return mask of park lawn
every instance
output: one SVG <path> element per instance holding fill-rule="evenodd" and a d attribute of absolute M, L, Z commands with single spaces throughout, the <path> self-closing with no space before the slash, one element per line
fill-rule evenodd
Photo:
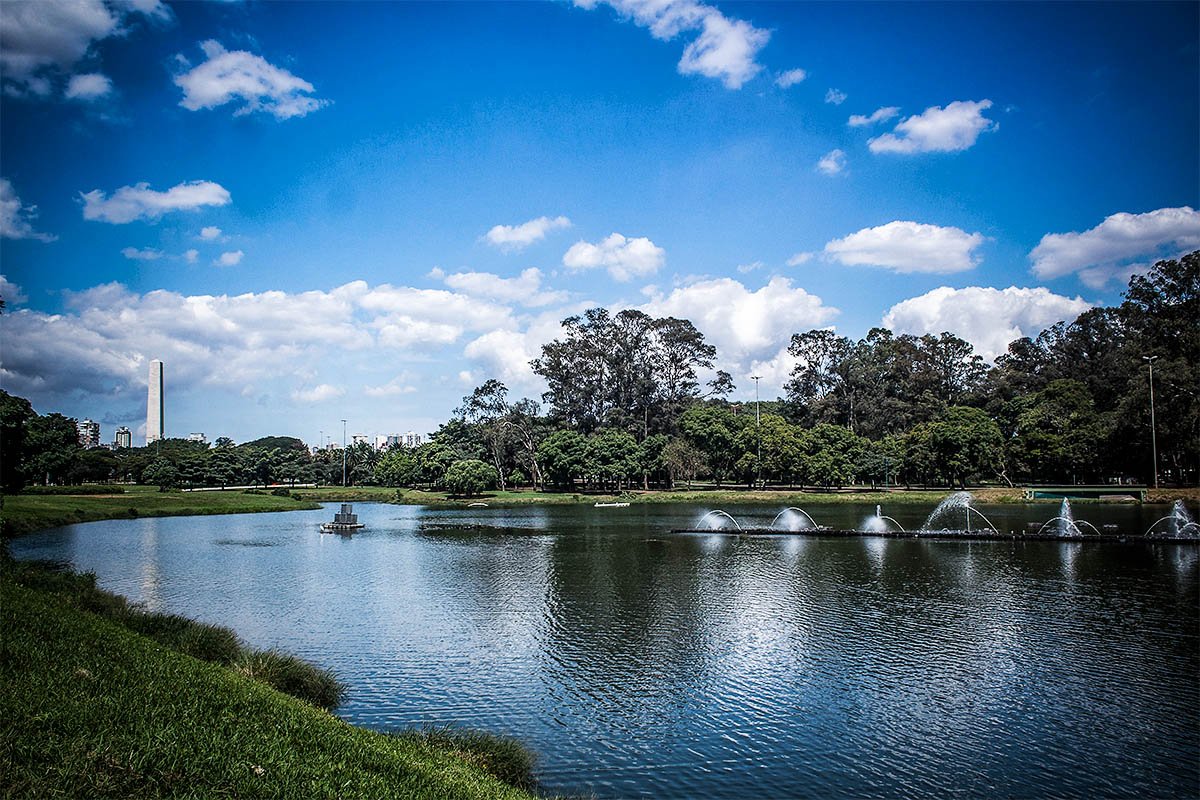
<path fill-rule="evenodd" d="M 20 585 L 6 574 L 0 577 L 0 768 L 2 797 L 124 798 L 143 797 L 212 798 L 527 798 L 531 796 L 483 772 L 477 755 L 456 745 L 454 737 L 388 736 L 352 726 L 327 713 L 222 666 L 185 656 L 109 620 L 78 609 L 59 596 Z"/>
<path fill-rule="evenodd" d="M 73 494 L 25 494 L 5 495 L 0 513 L 0 525 L 5 536 L 15 536 L 46 528 L 98 520 L 150 516 L 181 516 L 302 510 L 319 508 L 314 501 L 272 495 L 268 493 L 248 494 L 240 490 L 191 492 L 173 491 L 161 492 L 155 487 L 128 486 L 123 493 L 109 495 Z"/>

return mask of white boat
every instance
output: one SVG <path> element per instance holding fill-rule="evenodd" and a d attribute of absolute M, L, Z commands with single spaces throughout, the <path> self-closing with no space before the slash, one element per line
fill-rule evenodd
<path fill-rule="evenodd" d="M 630 502 L 612 502 L 606 503 L 596 502 L 593 507 L 599 508 L 622 507 L 626 507 L 630 506 Z"/>

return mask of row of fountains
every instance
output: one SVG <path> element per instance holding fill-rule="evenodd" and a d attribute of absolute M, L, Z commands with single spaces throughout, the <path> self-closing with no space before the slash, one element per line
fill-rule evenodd
<path fill-rule="evenodd" d="M 907 531 L 893 518 L 882 513 L 880 506 L 876 506 L 875 513 L 863 519 L 856 531 L 867 534 L 912 533 L 975 533 L 998 532 L 998 528 L 972 504 L 973 498 L 969 492 L 959 492 L 947 496 L 916 531 Z M 1179 500 L 1174 503 L 1171 513 L 1154 522 L 1144 534 L 1150 538 L 1200 538 L 1200 524 L 1193 520 L 1183 502 Z M 1054 535 L 1060 537 L 1077 537 L 1098 536 L 1102 534 L 1091 522 L 1076 519 L 1067 499 L 1063 499 L 1058 514 L 1041 524 L 1035 535 Z M 787 507 L 780 511 L 766 528 L 753 528 L 757 531 L 797 532 L 826 530 L 801 508 Z M 746 530 L 736 519 L 721 509 L 705 513 L 696 525 L 696 529 L 717 531 Z"/>

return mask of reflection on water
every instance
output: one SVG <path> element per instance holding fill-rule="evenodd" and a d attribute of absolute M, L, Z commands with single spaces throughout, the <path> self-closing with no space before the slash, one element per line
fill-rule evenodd
<path fill-rule="evenodd" d="M 231 626 L 253 645 L 283 647 L 336 670 L 351 688 L 341 716 L 383 730 L 430 722 L 473 726 L 520 737 L 540 753 L 540 776 L 547 791 L 608 797 L 779 796 L 1190 796 L 1200 782 L 1200 666 L 1198 565 L 1196 547 L 1068 542 L 960 542 L 878 539 L 747 538 L 720 534 L 671 535 L 704 512 L 695 507 L 475 509 L 466 512 L 358 504 L 366 530 L 350 539 L 316 532 L 327 512 L 93 522 L 14 541 L 15 556 L 65 559 L 98 575 L 101 585 L 156 607 Z M 862 506 L 805 507 L 819 523 L 837 527 L 863 518 Z M 1047 507 L 986 508 L 998 527 L 1020 529 Z M 1158 509 L 1117 508 L 1112 521 L 1133 527 Z M 908 528 L 929 510 L 900 507 L 885 510 Z M 738 519 L 772 519 L 778 508 L 727 509 Z M 519 536 L 496 533 L 495 526 L 520 528 Z"/>

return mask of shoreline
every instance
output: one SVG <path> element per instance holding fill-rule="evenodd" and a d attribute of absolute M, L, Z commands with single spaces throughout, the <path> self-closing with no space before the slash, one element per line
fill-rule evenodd
<path fill-rule="evenodd" d="M 707 488 L 666 490 L 634 490 L 621 493 L 495 491 L 469 497 L 456 497 L 440 492 L 374 486 L 302 488 L 275 487 L 247 490 L 215 490 L 203 492 L 161 491 L 150 486 L 129 486 L 118 494 L 94 494 L 81 487 L 81 493 L 38 493 L 3 495 L 0 507 L 0 539 L 10 539 L 50 528 L 95 521 L 149 517 L 187 516 L 315 510 L 327 502 L 369 502 L 420 505 L 436 508 L 462 508 L 481 503 L 498 508 L 531 505 L 572 505 L 591 506 L 597 503 L 627 502 L 634 506 L 684 503 L 711 505 L 925 505 L 934 506 L 957 489 L 852 489 L 833 491 L 780 489 Z M 1053 505 L 1061 501 L 1053 498 L 1025 499 L 1024 488 L 983 487 L 968 490 L 980 504 L 1026 504 Z M 1146 490 L 1146 504 L 1168 504 L 1180 499 L 1190 506 L 1200 505 L 1200 488 Z M 1104 504 L 1122 502 L 1104 499 L 1072 498 L 1072 505 Z"/>

